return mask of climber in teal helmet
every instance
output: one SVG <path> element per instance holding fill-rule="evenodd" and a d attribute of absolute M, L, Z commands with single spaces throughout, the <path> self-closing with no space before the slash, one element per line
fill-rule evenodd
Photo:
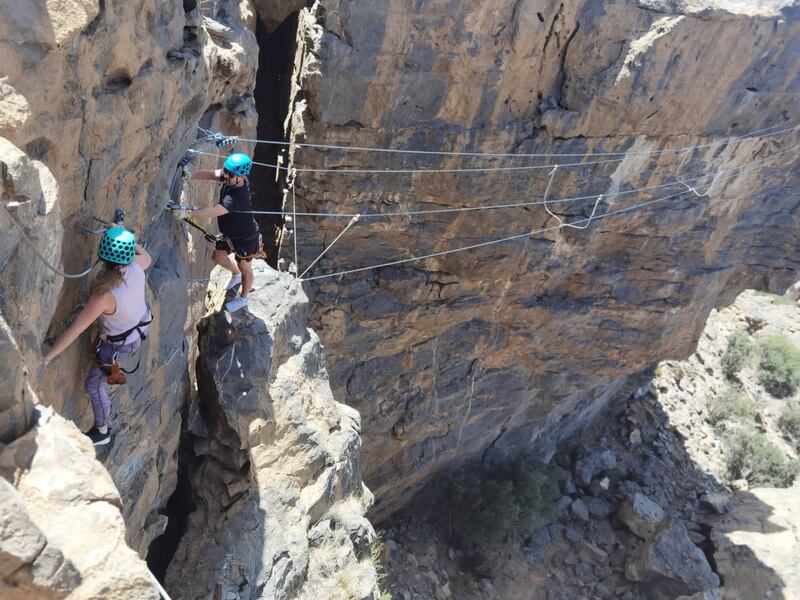
<path fill-rule="evenodd" d="M 45 364 L 49 363 L 66 348 L 84 331 L 98 319 L 100 326 L 100 341 L 95 349 L 96 361 L 90 369 L 84 387 L 91 400 L 94 417 L 94 426 L 86 434 L 95 445 L 104 445 L 110 442 L 109 420 L 110 416 L 109 380 L 112 384 L 111 367 L 116 365 L 118 378 L 119 363 L 134 354 L 145 337 L 151 318 L 145 299 L 146 280 L 144 271 L 151 265 L 151 257 L 136 241 L 133 233 L 122 227 L 113 227 L 106 230 L 100 242 L 97 253 L 104 266 L 92 283 L 90 297 L 73 322 L 56 341 L 45 355 Z"/>
<path fill-rule="evenodd" d="M 253 273 L 250 263 L 253 258 L 266 258 L 258 225 L 253 217 L 248 176 L 251 170 L 252 160 L 244 153 L 233 153 L 226 158 L 222 169 L 214 170 L 197 170 L 190 177 L 197 180 L 219 181 L 223 183 L 219 197 L 219 201 L 216 205 L 188 212 L 185 207 L 172 210 L 180 218 L 206 218 L 217 217 L 219 230 L 223 239 L 217 242 L 212 257 L 214 263 L 233 273 L 225 289 L 230 290 L 241 284 L 239 296 L 227 302 L 224 307 L 230 312 L 234 312 L 247 305 L 247 298 L 253 282 Z M 228 256 L 234 252 L 235 262 Z"/>

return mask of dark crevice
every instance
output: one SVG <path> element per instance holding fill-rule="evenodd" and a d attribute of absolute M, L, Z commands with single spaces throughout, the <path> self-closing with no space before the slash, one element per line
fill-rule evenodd
<path fill-rule="evenodd" d="M 83 31 L 82 35 L 89 37 L 94 35 L 98 29 L 104 17 L 106 0 L 99 0 L 98 5 L 99 9 L 97 14 L 93 20 L 89 23 Z"/>
<path fill-rule="evenodd" d="M 256 138 L 263 140 L 287 141 L 288 135 L 284 128 L 288 112 L 291 87 L 291 78 L 296 47 L 296 35 L 299 11 L 291 15 L 276 29 L 270 34 L 259 18 L 257 22 L 256 35 L 259 46 L 259 61 L 254 98 L 259 116 Z M 251 176 L 251 184 L 254 191 L 254 210 L 280 211 L 282 207 L 285 171 L 276 178 L 275 169 L 263 168 L 255 169 Z M 283 217 L 276 215 L 263 215 L 257 217 L 271 265 L 276 266 L 278 234 L 283 225 Z M 286 167 L 287 146 L 274 144 L 257 144 L 253 157 L 256 162 L 276 164 L 281 156 Z"/>
<path fill-rule="evenodd" d="M 158 580 L 163 584 L 168 567 L 186 530 L 189 516 L 196 508 L 193 502 L 190 473 L 199 461 L 192 450 L 193 436 L 186 430 L 187 416 L 187 409 L 184 408 L 182 418 L 182 428 L 178 452 L 178 479 L 175 490 L 167 504 L 164 514 L 168 519 L 167 527 L 163 534 L 152 541 L 149 547 L 146 559 L 148 567 Z M 185 406 L 189 405 L 188 401 Z"/>

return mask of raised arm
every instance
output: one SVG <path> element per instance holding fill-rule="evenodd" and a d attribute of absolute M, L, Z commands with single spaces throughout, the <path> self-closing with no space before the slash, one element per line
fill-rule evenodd
<path fill-rule="evenodd" d="M 222 169 L 218 169 L 216 170 L 200 170 L 194 171 L 191 175 L 190 179 L 201 180 L 220 181 L 223 173 Z"/>
<path fill-rule="evenodd" d="M 152 256 L 141 246 L 137 242 L 135 252 L 135 260 L 143 270 L 147 269 L 152 263 Z"/>
<path fill-rule="evenodd" d="M 54 344 L 52 348 L 47 352 L 44 358 L 46 364 L 51 361 L 64 350 L 82 333 L 104 312 L 111 313 L 116 309 L 116 301 L 110 291 L 99 295 L 91 295 L 85 306 L 77 316 L 73 322 L 63 333 Z"/>

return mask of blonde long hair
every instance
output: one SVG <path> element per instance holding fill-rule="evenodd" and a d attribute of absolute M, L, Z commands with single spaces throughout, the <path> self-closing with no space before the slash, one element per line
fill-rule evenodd
<path fill-rule="evenodd" d="M 124 267 L 103 261 L 103 267 L 97 275 L 91 285 L 91 293 L 101 295 L 124 282 Z"/>

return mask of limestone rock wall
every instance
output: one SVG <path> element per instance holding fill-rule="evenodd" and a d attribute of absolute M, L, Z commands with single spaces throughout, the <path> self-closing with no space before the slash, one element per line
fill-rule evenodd
<path fill-rule="evenodd" d="M 376 534 L 363 515 L 373 498 L 361 481 L 360 444 L 360 418 L 356 411 L 334 401 L 327 379 L 322 348 L 316 334 L 306 327 L 308 300 L 292 276 L 258 266 L 249 308 L 230 315 L 227 311 L 210 315 L 200 323 L 198 371 L 199 397 L 191 404 L 185 432 L 193 454 L 189 471 L 194 509 L 166 577 L 174 598 L 222 597 L 286 599 L 291 598 L 378 598 L 377 579 L 369 551 Z"/>
<path fill-rule="evenodd" d="M 0 594 L 4 598 L 63 598 L 92 600 L 137 598 L 156 600 L 160 598 L 145 564 L 126 543 L 126 527 L 122 513 L 123 501 L 109 474 L 95 458 L 92 444 L 78 429 L 48 408 L 39 408 L 36 413 L 38 423 L 29 431 L 0 451 L 0 486 L 4 498 L 0 512 L 0 519 L 3 523 L 1 556 L 4 569 L 0 576 Z M 16 559 L 8 560 L 9 553 Z"/>
<path fill-rule="evenodd" d="M 541 201 L 549 185 L 549 199 L 584 198 L 550 207 L 565 220 L 584 224 L 600 194 L 597 215 L 623 211 L 580 230 L 561 228 L 526 237 L 528 232 L 558 223 L 542 206 L 359 220 L 308 275 L 328 274 L 399 260 L 399 264 L 305 283 L 312 300 L 310 323 L 325 344 L 335 398 L 360 410 L 364 421 L 365 479 L 377 495 L 376 518 L 388 516 L 438 471 L 478 455 L 488 460 L 528 451 L 547 459 L 557 440 L 584 426 L 611 397 L 629 392 L 632 376 L 663 358 L 689 355 L 712 307 L 731 301 L 746 286 L 780 291 L 797 278 L 798 170 L 794 168 L 800 116 L 795 96 L 800 26 L 797 2 L 555 2 L 524 0 L 469 3 L 446 0 L 430 2 L 320 0 L 301 14 L 293 108 L 289 123 L 293 140 L 366 147 L 559 155 L 511 159 L 293 149 L 296 208 L 306 212 L 383 213 Z M 300 216 L 295 224 L 301 272 L 340 233 L 348 220 Z M 466 173 L 314 173 L 302 169 L 451 169 L 495 166 L 530 168 Z M 410 258 L 517 235 L 512 241 L 416 262 Z M 295 260 L 292 240 L 282 245 L 285 259 Z M 688 177 L 697 194 L 675 180 Z M 697 146 L 690 151 L 662 151 Z"/>
<path fill-rule="evenodd" d="M 55 3 L 0 2 L 0 64 L 0 158 L 3 208 L 0 212 L 0 306 L 16 349 L 3 352 L 4 366 L 25 359 L 31 384 L 44 402 L 85 430 L 92 424 L 92 412 L 82 387 L 90 345 L 88 334 L 44 370 L 41 363 L 42 343 L 61 334 L 87 296 L 89 277 L 65 280 L 43 265 L 35 251 L 60 270 L 77 274 L 93 263 L 99 237 L 77 227 L 102 228 L 94 217 L 110 221 L 116 207 L 127 211 L 126 223 L 153 256 L 154 263 L 148 273 L 148 300 L 155 317 L 138 372 L 113 395 L 115 443 L 99 454 L 121 494 L 129 544 L 142 556 L 167 523 L 162 511 L 175 487 L 181 408 L 189 389 L 188 365 L 197 317 L 188 310 L 202 303 L 205 288 L 189 283 L 190 278 L 207 277 L 209 251 L 202 239 L 183 230 L 162 207 L 182 194 L 177 164 L 195 137 L 197 122 L 241 134 L 253 133 L 257 117 L 252 97 L 258 53 L 254 32 L 255 12 L 250 1 L 184 2 L 69 0 Z M 4 401 L 3 434 L 7 442 L 26 430 L 23 404 Z M 183 196 L 204 202 L 214 191 L 210 188 L 184 189 Z M 11 218 L 21 225 L 33 246 L 26 242 Z M 13 434 L 4 427 L 18 423 Z"/>

